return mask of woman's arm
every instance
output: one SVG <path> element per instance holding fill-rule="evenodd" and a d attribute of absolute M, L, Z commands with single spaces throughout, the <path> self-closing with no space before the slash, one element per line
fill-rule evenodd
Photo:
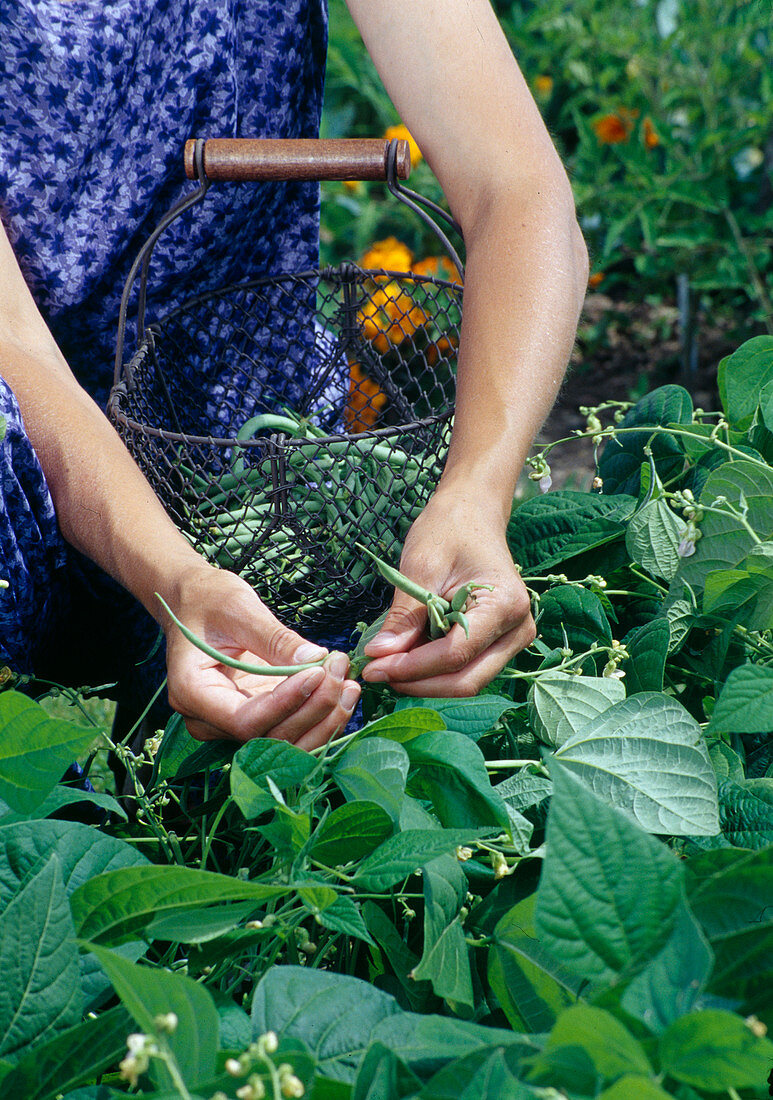
<path fill-rule="evenodd" d="M 444 593 L 471 579 L 496 585 L 493 593 L 481 593 L 470 617 L 470 639 L 458 628 L 442 640 L 414 648 L 423 624 L 422 610 L 399 593 L 384 631 L 367 652 L 379 657 L 364 673 L 367 680 L 387 678 L 402 690 L 416 695 L 473 694 L 534 636 L 527 595 L 513 567 L 503 536 L 517 479 L 535 436 L 554 402 L 569 359 L 587 283 L 588 261 L 567 176 L 488 0 L 347 0 L 348 6 L 396 108 L 437 177 L 465 237 L 466 271 L 455 424 L 446 468 L 436 494 L 406 539 L 401 568 L 426 586 Z"/>
<path fill-rule="evenodd" d="M 233 574 L 209 565 L 192 549 L 171 521 L 106 417 L 75 380 L 36 307 L 17 264 L 5 232 L 0 225 L 0 372 L 14 390 L 32 443 L 38 455 L 51 492 L 63 537 L 129 589 L 166 628 L 156 592 L 160 593 L 184 622 L 222 651 L 253 661 L 285 666 L 312 656 L 298 651 L 305 639 L 281 625 L 247 584 Z M 356 683 L 345 681 L 347 662 L 341 655 L 329 659 L 324 670 L 313 670 L 279 681 L 233 673 L 205 657 L 172 628 L 167 638 L 170 704 L 185 716 L 191 733 L 197 738 L 275 736 L 309 747 L 325 742 L 347 719 L 359 693 Z"/>

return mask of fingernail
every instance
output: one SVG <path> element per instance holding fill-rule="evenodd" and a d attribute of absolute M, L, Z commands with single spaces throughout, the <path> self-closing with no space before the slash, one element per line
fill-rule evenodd
<path fill-rule="evenodd" d="M 341 706 L 346 710 L 352 710 L 354 707 L 359 697 L 360 692 L 356 687 L 351 686 L 344 689 L 341 695 Z"/>
<path fill-rule="evenodd" d="M 378 647 L 385 646 L 391 646 L 397 637 L 396 633 L 389 631 L 381 632 L 368 643 L 369 646 L 374 646 Z"/>
<path fill-rule="evenodd" d="M 298 647 L 299 648 L 295 651 L 294 658 L 295 663 L 304 663 L 315 660 L 318 660 L 326 656 L 328 651 L 324 648 L 310 642 L 305 642 Z"/>
<path fill-rule="evenodd" d="M 323 680 L 325 671 L 321 668 L 311 670 L 304 674 L 300 685 L 303 692 L 306 697 L 310 696 Z"/>
<path fill-rule="evenodd" d="M 329 672 L 333 679 L 342 681 L 347 673 L 349 665 L 348 657 L 343 653 L 333 655 L 327 667 Z"/>

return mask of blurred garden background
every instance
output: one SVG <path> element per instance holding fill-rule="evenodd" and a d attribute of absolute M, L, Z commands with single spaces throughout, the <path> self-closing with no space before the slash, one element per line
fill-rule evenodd
<path fill-rule="evenodd" d="M 497 0 L 494 7 L 569 173 L 582 226 L 592 258 L 589 291 L 570 370 L 560 399 L 542 433 L 545 440 L 562 437 L 585 422 L 578 409 L 602 399 L 635 400 L 658 385 L 677 381 L 691 392 L 697 405 L 717 409 L 716 368 L 719 360 L 751 336 L 773 332 L 773 17 L 769 0 Z M 324 184 L 321 235 L 323 263 L 367 258 L 371 264 L 448 275 L 449 268 L 436 239 L 381 184 Z M 323 137 L 401 135 L 399 120 L 342 1 L 330 0 L 330 37 Z M 416 149 L 410 187 L 439 202 L 443 198 L 431 171 Z M 567 456 L 570 468 L 579 462 L 576 454 Z"/>

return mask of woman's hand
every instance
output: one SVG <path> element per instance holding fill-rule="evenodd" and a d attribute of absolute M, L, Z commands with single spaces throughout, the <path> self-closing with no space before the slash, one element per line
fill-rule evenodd
<path fill-rule="evenodd" d="M 466 613 L 469 624 L 469 639 L 457 623 L 446 636 L 430 642 L 426 632 L 427 616 L 425 606 L 398 590 L 381 631 L 364 649 L 372 659 L 362 674 L 367 682 L 388 682 L 392 688 L 409 695 L 425 697 L 470 696 L 482 690 L 516 653 L 531 643 L 536 635 L 528 594 L 514 565 L 505 540 L 501 511 L 492 506 L 487 513 L 485 502 L 472 503 L 438 491 L 413 525 L 406 540 L 400 566 L 401 572 L 433 592 L 448 598 L 462 585 L 472 582 L 493 586 L 476 591 Z"/>
<path fill-rule="evenodd" d="M 190 734 L 198 740 L 233 739 L 241 742 L 263 736 L 287 740 L 306 750 L 322 745 L 347 723 L 361 692 L 356 682 L 346 679 L 348 660 L 343 653 L 328 654 L 323 667 L 311 669 L 283 678 L 253 675 L 221 665 L 190 644 L 172 623 L 166 624 L 169 703 L 184 717 Z M 328 651 L 307 641 L 280 623 L 246 582 L 229 572 L 205 566 L 183 577 L 172 609 L 182 622 L 215 648 L 248 664 L 284 666 L 321 659 Z"/>

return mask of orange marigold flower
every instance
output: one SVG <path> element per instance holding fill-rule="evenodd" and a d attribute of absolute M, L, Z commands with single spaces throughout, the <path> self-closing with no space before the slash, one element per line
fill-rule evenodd
<path fill-rule="evenodd" d="M 632 111 L 622 108 L 615 113 L 605 115 L 595 120 L 592 124 L 593 129 L 599 141 L 604 144 L 614 144 L 623 143 L 627 141 L 633 127 L 633 123 L 639 111 Z"/>
<path fill-rule="evenodd" d="M 660 138 L 655 129 L 651 119 L 646 116 L 643 123 L 643 133 L 644 143 L 647 149 L 652 149 L 660 144 Z"/>
<path fill-rule="evenodd" d="M 554 84 L 553 78 L 549 75 L 545 74 L 537 75 L 534 82 L 535 92 L 542 97 L 548 97 L 552 92 Z"/>
<path fill-rule="evenodd" d="M 449 256 L 430 256 L 413 264 L 411 270 L 413 274 L 441 278 L 457 284 L 462 284 L 458 271 Z"/>
<path fill-rule="evenodd" d="M 413 335 L 429 319 L 423 309 L 415 304 L 410 296 L 404 292 L 396 281 L 391 281 L 376 290 L 364 305 L 358 315 L 364 337 L 369 340 L 378 351 L 385 353 L 392 346 L 397 346 L 406 338 Z"/>
<path fill-rule="evenodd" d="M 387 401 L 387 396 L 374 381 L 364 374 L 357 362 L 350 362 L 349 392 L 347 405 L 343 415 L 347 431 L 353 434 L 358 434 L 373 427 L 377 420 L 380 412 Z"/>
<path fill-rule="evenodd" d="M 383 136 L 388 140 L 396 139 L 407 140 L 410 148 L 411 166 L 414 167 L 423 159 L 421 151 L 418 145 L 404 124 L 398 124 L 387 128 Z"/>
<path fill-rule="evenodd" d="M 588 281 L 589 288 L 594 289 L 602 283 L 605 277 L 605 273 L 601 271 L 598 271 L 591 274 Z"/>
<path fill-rule="evenodd" d="M 406 271 L 410 270 L 413 254 L 408 247 L 393 236 L 374 243 L 361 257 L 360 264 L 364 269 L 381 268 L 394 271 Z"/>

